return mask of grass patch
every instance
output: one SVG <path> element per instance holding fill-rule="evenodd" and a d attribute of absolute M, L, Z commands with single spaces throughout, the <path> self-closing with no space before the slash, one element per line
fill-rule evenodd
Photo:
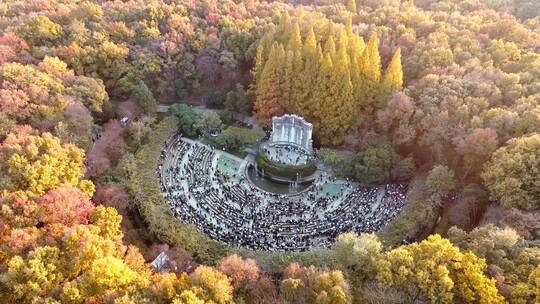
<path fill-rule="evenodd" d="M 220 174 L 228 176 L 238 175 L 238 173 L 240 166 L 240 162 L 224 155 L 220 155 L 218 159 L 217 168 L 217 170 Z"/>

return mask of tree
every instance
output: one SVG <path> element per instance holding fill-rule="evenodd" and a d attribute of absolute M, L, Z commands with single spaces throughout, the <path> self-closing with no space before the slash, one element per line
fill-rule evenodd
<path fill-rule="evenodd" d="M 80 278 L 77 284 L 81 294 L 79 296 L 82 298 L 91 298 L 99 295 L 103 295 L 105 290 L 109 293 L 117 293 L 121 294 L 126 293 L 128 289 L 133 288 L 138 276 L 138 274 L 134 271 L 122 260 L 112 256 L 107 256 L 93 261 L 90 267 Z"/>
<path fill-rule="evenodd" d="M 66 107 L 64 111 L 64 120 L 59 122 L 54 129 L 54 135 L 60 139 L 62 143 L 70 143 L 85 150 L 89 148 L 91 141 L 93 122 L 92 116 L 89 110 L 79 103 L 72 103 Z"/>
<path fill-rule="evenodd" d="M 240 151 L 243 146 L 249 144 L 255 143 L 259 141 L 264 137 L 264 133 L 259 132 L 246 128 L 230 126 L 224 130 L 216 140 L 217 144 L 226 150 L 231 151 Z"/>
<path fill-rule="evenodd" d="M 144 81 L 140 80 L 135 88 L 132 93 L 132 97 L 141 105 L 148 115 L 152 115 L 155 113 L 158 104 L 149 88 L 147 86 Z"/>
<path fill-rule="evenodd" d="M 341 271 L 324 272 L 316 270 L 313 266 L 305 268 L 301 267 L 298 263 L 292 263 L 285 271 L 281 286 L 282 292 L 287 303 L 303 303 L 340 304 L 351 303 L 351 298 L 349 292 L 349 287 Z"/>
<path fill-rule="evenodd" d="M 519 283 L 513 290 L 512 296 L 510 298 L 510 303 L 538 303 L 540 300 L 540 265 L 538 265 L 534 271 L 530 275 L 527 282 Z"/>
<path fill-rule="evenodd" d="M 468 135 L 463 139 L 456 139 L 456 151 L 463 156 L 464 161 L 464 165 L 467 169 L 465 170 L 464 179 L 470 171 L 475 172 L 480 170 L 480 165 L 484 164 L 491 155 L 498 147 L 498 141 L 497 134 L 493 129 L 485 128 L 476 128 L 472 133 Z"/>
<path fill-rule="evenodd" d="M 6 32 L 0 36 L 0 64 L 8 62 L 26 62 L 30 55 L 28 52 L 29 48 L 28 44 L 20 37 L 11 32 Z"/>
<path fill-rule="evenodd" d="M 130 140 L 137 148 L 141 146 L 146 140 L 152 129 L 152 125 L 155 123 L 155 118 L 151 116 L 143 116 L 142 118 L 136 121 L 132 122 L 129 126 L 128 132 Z"/>
<path fill-rule="evenodd" d="M 513 229 L 508 227 L 502 228 L 490 224 L 478 227 L 469 232 L 453 227 L 449 230 L 448 235 L 450 240 L 463 251 L 471 251 L 476 255 L 485 259 L 488 264 L 488 274 L 496 279 L 498 288 L 505 298 L 510 299 L 510 303 L 533 303 L 532 298 L 534 291 L 531 293 L 528 285 L 531 277 L 535 272 L 540 261 L 540 249 L 532 246 L 527 242 Z"/>
<path fill-rule="evenodd" d="M 221 259 L 217 267 L 218 270 L 229 277 L 231 284 L 234 289 L 234 297 L 236 301 L 255 304 L 258 303 L 275 303 L 277 294 L 273 283 L 267 278 L 262 276 L 255 260 L 249 259 L 243 259 L 235 254 Z"/>
<path fill-rule="evenodd" d="M 355 299 L 361 299 L 362 288 L 366 280 L 373 280 L 377 275 L 380 263 L 383 258 L 383 247 L 376 235 L 363 233 L 359 235 L 351 233 L 345 233 L 338 237 L 332 248 L 333 254 L 350 282 L 353 295 Z"/>
<path fill-rule="evenodd" d="M 225 105 L 225 109 L 232 112 L 245 113 L 249 112 L 253 106 L 242 84 L 237 83 L 234 90 L 229 91 L 226 96 Z"/>
<path fill-rule="evenodd" d="M 223 126 L 223 124 L 220 117 L 219 117 L 218 113 L 214 112 L 206 112 L 208 113 L 204 113 L 202 117 L 195 125 L 196 130 L 201 134 L 205 135 L 217 130 L 220 130 Z"/>
<path fill-rule="evenodd" d="M 44 133 L 40 135 L 30 135 L 22 133 L 11 133 L 0 146 L 0 170 L 2 177 L 0 184 L 2 188 L 11 191 L 21 190 L 30 192 L 38 196 L 62 184 L 69 184 L 78 187 L 90 196 L 93 194 L 93 185 L 88 181 L 82 180 L 84 165 L 83 167 L 84 152 L 80 149 L 71 144 L 61 144 L 59 140 L 49 133 Z"/>
<path fill-rule="evenodd" d="M 356 0 L 346 0 L 346 6 L 349 11 L 353 13 L 357 12 L 356 11 Z"/>
<path fill-rule="evenodd" d="M 66 80 L 67 90 L 67 94 L 83 104 L 90 110 L 97 113 L 102 113 L 104 104 L 109 101 L 109 97 L 106 91 L 102 80 L 83 76 L 77 76 Z"/>
<path fill-rule="evenodd" d="M 191 106 L 184 104 L 173 104 L 169 109 L 169 113 L 170 113 L 178 118 L 178 122 L 180 131 L 186 135 L 191 137 L 196 136 L 196 130 L 195 126 L 197 122 L 201 119 L 201 114 L 195 111 Z"/>
<path fill-rule="evenodd" d="M 125 44 L 115 43 L 108 40 L 105 40 L 94 46 L 81 46 L 75 42 L 72 42 L 68 45 L 62 46 L 59 52 L 60 58 L 66 62 L 75 71 L 77 75 L 85 75 L 91 77 L 97 77 L 103 80 L 105 86 L 109 89 L 115 88 L 115 92 L 120 88 L 124 88 L 123 95 L 132 93 L 133 88 L 138 85 L 139 77 L 133 77 L 127 81 L 129 83 L 122 83 L 122 80 L 126 80 L 132 73 L 133 69 L 127 64 L 126 59 L 129 53 L 129 49 Z M 139 67 L 136 71 L 138 74 L 141 70 Z"/>
<path fill-rule="evenodd" d="M 19 256 L 12 258 L 7 265 L 7 271 L 0 276 L 0 282 L 4 285 L 10 288 L 4 299 L 9 300 L 14 303 L 31 303 L 45 294 L 47 294 L 61 283 L 63 279 L 61 261 L 60 257 L 61 253 L 59 248 L 46 246 L 32 251 L 29 255 L 26 260 Z"/>
<path fill-rule="evenodd" d="M 189 94 L 187 89 L 186 89 L 184 80 L 180 79 L 177 79 L 174 83 L 176 96 L 180 98 L 184 98 L 188 96 Z"/>
<path fill-rule="evenodd" d="M 90 216 L 94 210 L 94 206 L 86 194 L 77 188 L 70 186 L 63 186 L 49 191 L 39 200 L 44 210 L 42 221 L 46 224 L 62 224 L 68 226 L 79 224 L 86 224 L 90 220 Z"/>
<path fill-rule="evenodd" d="M 455 189 L 456 185 L 455 184 L 454 173 L 451 169 L 446 166 L 442 165 L 435 165 L 430 171 L 426 179 L 426 189 L 430 196 L 430 201 L 435 204 L 441 204 L 441 200 L 447 195 L 448 195 L 451 190 Z"/>
<path fill-rule="evenodd" d="M 302 116 L 309 121 L 314 121 L 317 114 L 316 102 L 315 101 L 317 97 L 316 94 L 318 93 L 317 86 L 318 85 L 317 81 L 319 72 L 322 72 L 320 65 L 322 56 L 320 47 L 318 47 L 316 38 L 312 27 L 310 27 L 301 51 L 302 53 L 300 57 L 303 59 L 302 69 L 301 73 L 295 73 L 297 88 L 297 95 L 294 106 L 294 110 L 298 112 Z"/>
<path fill-rule="evenodd" d="M 227 276 L 207 266 L 199 266 L 191 275 L 190 277 L 192 284 L 200 288 L 200 297 L 208 301 L 212 301 L 218 304 L 222 304 L 231 303 L 233 299 L 232 292 L 233 294 L 233 289 Z"/>
<path fill-rule="evenodd" d="M 210 92 L 207 97 L 207 102 L 208 106 L 216 108 L 222 108 L 224 104 L 226 99 L 226 95 L 223 91 L 217 90 L 216 91 Z"/>
<path fill-rule="evenodd" d="M 320 157 L 326 165 L 330 166 L 334 171 L 338 174 L 344 171 L 345 167 L 348 162 L 348 159 L 341 153 L 337 150 L 328 149 L 324 149 L 318 153 Z"/>
<path fill-rule="evenodd" d="M 123 215 L 123 216 L 127 214 L 128 207 L 130 202 L 130 197 L 126 190 L 120 186 L 115 184 L 110 185 L 99 185 L 96 187 L 96 191 L 92 199 L 98 204 L 99 204 L 117 209 L 119 213 Z M 133 158 L 133 154 L 129 154 Z"/>
<path fill-rule="evenodd" d="M 7 256 L 6 269 L 0 275 L 0 284 L 3 300 L 14 303 L 25 303 L 47 302 L 58 303 L 62 302 L 81 303 L 91 298 L 101 304 L 107 299 L 141 294 L 149 295 L 148 286 L 150 278 L 150 271 L 144 263 L 144 259 L 135 247 L 122 245 L 119 223 L 120 218 L 114 208 L 97 207 L 90 212 L 89 221 L 85 220 L 87 207 L 84 207 L 76 197 L 86 196 L 71 188 L 54 190 L 43 197 L 42 202 L 55 216 L 44 215 L 50 220 L 55 222 L 36 227 L 35 223 L 32 228 L 40 232 L 34 240 L 34 250 L 20 251 L 14 256 Z M 74 217 L 67 213 L 81 212 Z M 64 205 L 70 211 L 60 210 Z M 73 226 L 63 226 L 64 222 Z M 72 192 L 61 194 L 65 191 Z"/>
<path fill-rule="evenodd" d="M 244 260 L 237 255 L 232 255 L 221 259 L 217 267 L 218 270 L 226 275 L 230 278 L 233 288 L 237 289 L 241 286 L 245 284 L 249 281 L 257 281 L 260 275 L 260 271 L 254 259 L 248 259 Z"/>
<path fill-rule="evenodd" d="M 344 136 L 351 126 L 353 121 L 354 105 L 352 91 L 352 86 L 349 69 L 350 65 L 346 50 L 346 46 L 341 38 L 340 43 L 335 64 L 332 65 L 331 75 L 328 93 L 330 96 L 324 100 L 319 109 L 320 113 L 320 122 L 319 137 L 323 145 L 337 145 L 341 143 Z"/>
<path fill-rule="evenodd" d="M 61 37 L 62 30 L 61 26 L 51 21 L 48 17 L 44 16 L 35 16 L 27 21 L 25 25 L 21 29 L 19 33 L 31 46 L 36 46 L 52 42 Z"/>
<path fill-rule="evenodd" d="M 376 99 L 380 91 L 381 72 L 382 67 L 381 60 L 378 48 L 379 41 L 377 36 L 374 32 L 370 37 L 369 41 L 360 58 L 358 63 L 359 65 L 359 72 L 362 78 L 361 82 L 362 92 L 362 107 L 367 114 L 370 114 L 375 105 Z"/>
<path fill-rule="evenodd" d="M 438 235 L 432 235 L 426 240 L 397 248 L 385 253 L 385 262 L 381 264 L 378 278 L 385 283 L 401 287 L 409 297 L 408 301 L 413 301 L 421 295 L 425 296 L 433 303 L 440 302 L 444 303 L 455 302 L 478 303 L 504 303 L 503 297 L 499 295 L 495 285 L 495 280 L 486 277 L 483 272 L 486 267 L 485 261 L 470 252 L 463 253 L 447 240 L 442 238 Z"/>
<path fill-rule="evenodd" d="M 379 109 L 376 114 L 376 123 L 383 132 L 387 133 L 390 138 L 393 145 L 400 145 L 409 143 L 416 138 L 417 131 L 414 122 L 414 116 L 416 108 L 412 99 L 408 96 L 402 93 L 397 93 L 392 96 L 383 108 Z"/>
<path fill-rule="evenodd" d="M 34 126 L 40 126 L 47 125 L 47 121 L 53 120 L 63 112 L 68 103 L 64 95 L 65 87 L 61 79 L 38 70 L 35 66 L 15 63 L 6 63 L 0 67 L 0 89 L 2 93 L 0 97 L 0 109 L 3 115 L 13 119 L 19 123 L 25 123 Z"/>
<path fill-rule="evenodd" d="M 330 94 L 331 90 L 333 65 L 332 58 L 327 54 L 323 56 L 321 51 L 318 49 L 319 59 L 319 70 L 313 83 L 315 85 L 313 89 L 311 105 L 308 104 L 309 112 L 314 119 L 313 124 L 314 134 L 318 134 L 320 129 L 323 128 L 322 123 L 323 117 L 331 117 L 334 113 L 330 112 L 332 108 L 328 109 L 322 108 L 333 101 Z M 325 138 L 325 141 L 330 142 L 332 138 Z"/>
<path fill-rule="evenodd" d="M 284 49 L 276 43 L 273 45 L 268 58 L 261 73 L 259 81 L 256 88 L 255 94 L 254 115 L 263 126 L 268 127 L 273 116 L 279 116 L 283 114 L 284 110 L 282 106 L 282 99 L 281 92 L 279 88 L 282 75 L 280 64 L 284 57 Z"/>
<path fill-rule="evenodd" d="M 410 178 L 415 168 L 414 160 L 409 156 L 404 158 L 395 151 L 388 141 L 384 140 L 379 143 L 369 147 L 365 150 L 360 152 L 355 155 L 353 161 L 355 178 L 364 183 L 377 184 L 388 182 L 394 180 L 404 180 Z"/>
<path fill-rule="evenodd" d="M 491 160 L 487 163 L 481 176 L 493 196 L 499 199 L 502 205 L 506 207 L 514 207 L 526 210 L 536 210 L 540 209 L 540 174 L 537 169 L 540 168 L 540 159 L 538 156 L 540 152 L 540 134 L 535 133 L 531 135 L 517 138 L 508 141 L 506 145 L 493 153 Z"/>
<path fill-rule="evenodd" d="M 386 104 L 386 99 L 391 95 L 396 92 L 401 91 L 403 87 L 403 72 L 401 64 L 401 50 L 399 47 L 395 52 L 390 63 L 387 68 L 384 74 L 381 85 L 381 104 Z"/>

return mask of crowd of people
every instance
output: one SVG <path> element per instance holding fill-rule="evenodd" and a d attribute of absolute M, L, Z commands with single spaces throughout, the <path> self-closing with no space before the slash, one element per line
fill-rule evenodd
<path fill-rule="evenodd" d="M 292 195 L 268 193 L 257 188 L 242 172 L 242 165 L 235 174 L 226 174 L 217 169 L 217 161 L 223 152 L 194 141 L 176 135 L 169 139 L 162 152 L 158 173 L 163 194 L 170 204 L 174 214 L 184 222 L 195 225 L 211 238 L 230 244 L 271 251 L 284 250 L 305 250 L 319 246 L 329 246 L 337 235 L 348 231 L 361 232 L 372 232 L 377 231 L 396 216 L 404 206 L 406 186 L 399 184 L 390 184 L 378 187 L 368 187 L 346 180 L 338 180 L 325 173 L 319 174 L 310 188 L 303 192 Z M 324 189 L 339 189 L 333 192 Z"/>
<path fill-rule="evenodd" d="M 279 163 L 285 165 L 295 166 L 307 164 L 312 159 L 311 155 L 299 147 L 292 145 L 273 144 L 271 145 L 265 145 L 262 147 L 262 151 L 266 157 L 273 162 Z"/>

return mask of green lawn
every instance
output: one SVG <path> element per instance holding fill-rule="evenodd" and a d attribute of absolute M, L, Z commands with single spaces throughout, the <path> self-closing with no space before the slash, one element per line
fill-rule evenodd
<path fill-rule="evenodd" d="M 240 162 L 224 155 L 220 155 L 218 159 L 217 168 L 217 172 L 221 174 L 229 176 L 233 176 L 235 173 L 238 177 L 239 166 L 240 168 Z"/>
<path fill-rule="evenodd" d="M 326 197 L 328 198 L 332 196 L 337 196 L 341 195 L 341 192 L 343 188 L 342 184 L 338 183 L 330 182 L 328 182 L 322 185 L 322 191 L 319 192 L 322 197 Z"/>

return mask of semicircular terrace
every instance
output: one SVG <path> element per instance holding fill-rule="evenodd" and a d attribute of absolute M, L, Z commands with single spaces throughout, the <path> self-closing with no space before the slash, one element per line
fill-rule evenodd
<path fill-rule="evenodd" d="M 345 232 L 376 232 L 400 213 L 405 203 L 405 185 L 392 184 L 376 187 L 367 187 L 345 180 L 338 180 L 323 172 L 318 175 L 310 189 L 295 195 L 272 194 L 259 189 L 247 180 L 244 174 L 246 166 L 250 161 L 249 157 L 243 159 L 180 136 L 176 134 L 166 142 L 158 170 L 161 190 L 176 217 L 189 224 L 193 224 L 210 237 L 228 244 L 264 250 L 307 250 L 313 247 L 331 245 L 336 236 Z"/>

